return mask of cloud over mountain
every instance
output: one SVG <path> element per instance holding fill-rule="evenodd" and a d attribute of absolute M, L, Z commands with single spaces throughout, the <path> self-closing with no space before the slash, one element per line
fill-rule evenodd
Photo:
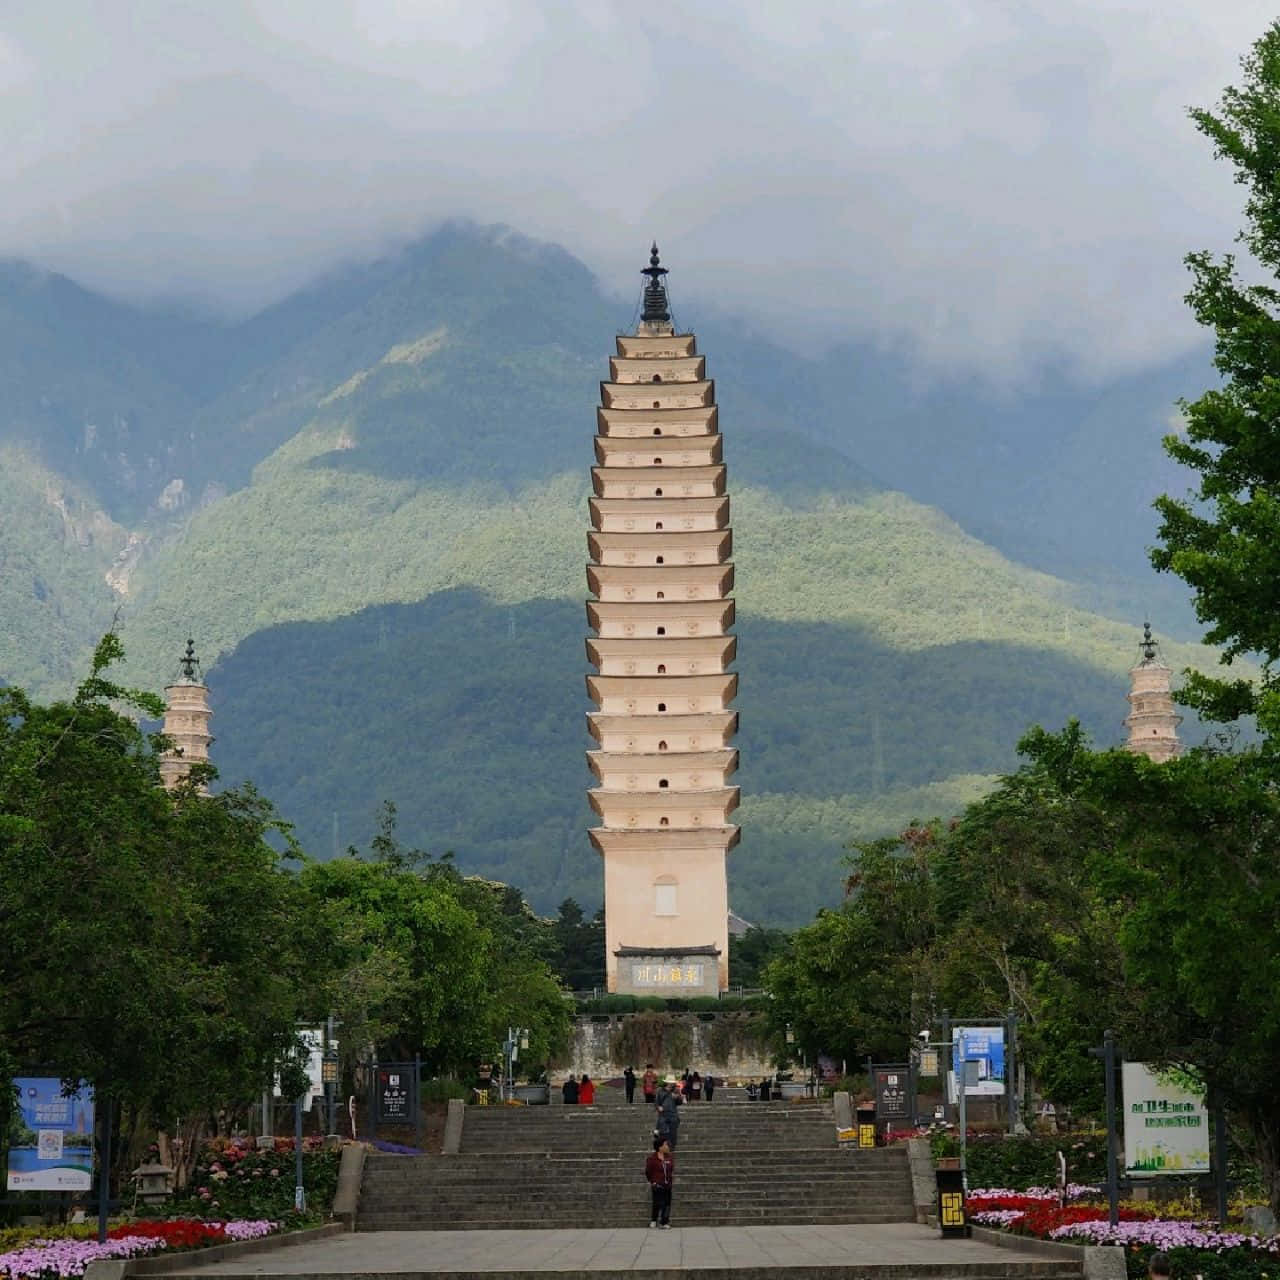
<path fill-rule="evenodd" d="M 1185 117 L 1186 106 L 1213 102 L 1273 13 L 1250 0 L 1209 7 L 1186 0 L 1156 6 L 1085 0 L 994 5 L 977 0 L 722 5 L 711 0 L 647 5 L 487 0 L 422 5 L 230 0 L 197 7 L 142 0 L 126 6 L 17 0 L 0 13 L 1 253 L 29 256 L 131 296 L 189 294 L 243 310 L 271 300 L 324 266 L 372 254 L 448 216 L 503 221 L 576 246 L 612 288 L 631 291 L 641 242 L 657 234 L 674 265 L 678 300 L 721 303 L 817 342 L 869 336 L 917 348 L 929 360 L 1007 378 L 1049 361 L 1098 377 L 1168 357 L 1195 341 L 1179 259 L 1190 248 L 1228 246 L 1239 195 Z"/>

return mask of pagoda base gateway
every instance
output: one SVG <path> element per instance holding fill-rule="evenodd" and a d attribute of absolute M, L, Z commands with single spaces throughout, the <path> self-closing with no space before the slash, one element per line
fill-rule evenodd
<path fill-rule="evenodd" d="M 588 654 L 597 672 L 586 679 L 595 710 L 587 719 L 598 748 L 587 755 L 598 784 L 588 794 L 600 822 L 589 834 L 604 863 L 607 990 L 640 995 L 714 995 L 728 987 L 728 904 L 726 859 L 740 832 L 729 820 L 738 803 L 738 788 L 728 782 L 737 767 L 734 657 L 732 536 L 714 388 L 692 335 L 674 332 L 656 246 L 647 269 L 643 316 L 635 334 L 619 337 L 597 414 L 588 573 Z"/>

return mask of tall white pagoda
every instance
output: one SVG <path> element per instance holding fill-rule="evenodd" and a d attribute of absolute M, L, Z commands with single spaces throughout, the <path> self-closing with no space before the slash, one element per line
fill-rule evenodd
<path fill-rule="evenodd" d="M 714 391 L 693 334 L 677 334 L 672 323 L 663 268 L 654 244 L 647 269 L 641 318 L 634 335 L 619 336 L 601 392 L 590 508 L 587 654 L 598 673 L 587 677 L 588 692 L 597 709 L 588 715 L 590 733 L 600 748 L 587 754 L 597 784 L 588 796 L 601 821 L 589 834 L 604 863 L 607 990 L 635 994 L 715 994 L 728 985 L 728 915 L 726 856 L 740 836 L 730 820 L 740 793 L 729 781 L 737 766 L 737 713 L 731 708 L 738 677 L 727 669 L 735 657 L 732 546 L 726 478 Z"/>

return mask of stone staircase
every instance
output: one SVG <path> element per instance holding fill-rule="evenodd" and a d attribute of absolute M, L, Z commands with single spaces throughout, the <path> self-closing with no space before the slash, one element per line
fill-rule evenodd
<path fill-rule="evenodd" d="M 360 1230 L 394 1230 L 638 1226 L 647 1222 L 649 1195 L 642 1164 L 651 1147 L 653 1111 L 639 1102 L 629 1107 L 607 1088 L 592 1107 L 467 1108 L 460 1154 L 416 1157 L 376 1154 L 367 1159 L 357 1222 Z M 673 1221 L 682 1226 L 891 1223 L 915 1221 L 905 1147 L 861 1151 L 837 1146 L 831 1105 L 812 1102 L 749 1102 L 723 1090 L 714 1100 L 682 1106 L 677 1150 Z"/>

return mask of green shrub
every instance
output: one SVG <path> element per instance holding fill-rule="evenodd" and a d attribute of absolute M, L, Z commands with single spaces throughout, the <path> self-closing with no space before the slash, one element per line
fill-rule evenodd
<path fill-rule="evenodd" d="M 470 1101 L 473 1089 L 455 1078 L 436 1078 L 424 1081 L 420 1084 L 420 1095 L 422 1103 L 438 1103 L 457 1098 Z"/>
<path fill-rule="evenodd" d="M 966 1159 L 969 1185 L 976 1188 L 995 1187 L 1019 1190 L 1032 1186 L 1051 1186 L 1056 1183 L 1058 1172 L 1057 1154 L 1060 1150 L 1066 1157 L 1068 1182 L 1099 1183 L 1106 1177 L 1106 1135 L 1099 1130 L 1059 1135 L 1040 1135 L 970 1134 L 967 1146 Z M 954 1132 L 942 1132 L 930 1140 L 934 1157 L 960 1155 L 960 1142 Z"/>
<path fill-rule="evenodd" d="M 276 1139 L 275 1147 L 265 1150 L 235 1142 L 220 1141 L 206 1145 L 199 1152 L 190 1185 L 161 1209 L 165 1217 L 177 1212 L 212 1219 L 267 1219 L 289 1223 L 298 1221 L 294 1213 L 295 1161 L 292 1139 Z M 307 1199 L 307 1219 L 328 1216 L 336 1189 L 340 1156 L 340 1148 L 325 1149 L 315 1140 L 306 1140 L 303 1153 L 303 1184 Z"/>
<path fill-rule="evenodd" d="M 650 1011 L 674 1013 L 690 1012 L 715 1014 L 765 1010 L 769 1002 L 768 996 L 728 996 L 721 998 L 711 996 L 666 998 L 653 996 L 618 995 L 614 994 L 577 1001 L 575 1013 L 582 1016 L 629 1013 Z"/>
<path fill-rule="evenodd" d="M 1270 1280 L 1276 1273 L 1276 1255 L 1268 1251 L 1245 1248 L 1224 1249 L 1220 1252 L 1186 1247 L 1175 1247 L 1167 1251 L 1173 1276 L 1195 1277 L 1199 1280 Z M 1147 1280 L 1149 1260 L 1157 1248 L 1152 1245 L 1134 1245 L 1124 1250 L 1128 1280 Z"/>

